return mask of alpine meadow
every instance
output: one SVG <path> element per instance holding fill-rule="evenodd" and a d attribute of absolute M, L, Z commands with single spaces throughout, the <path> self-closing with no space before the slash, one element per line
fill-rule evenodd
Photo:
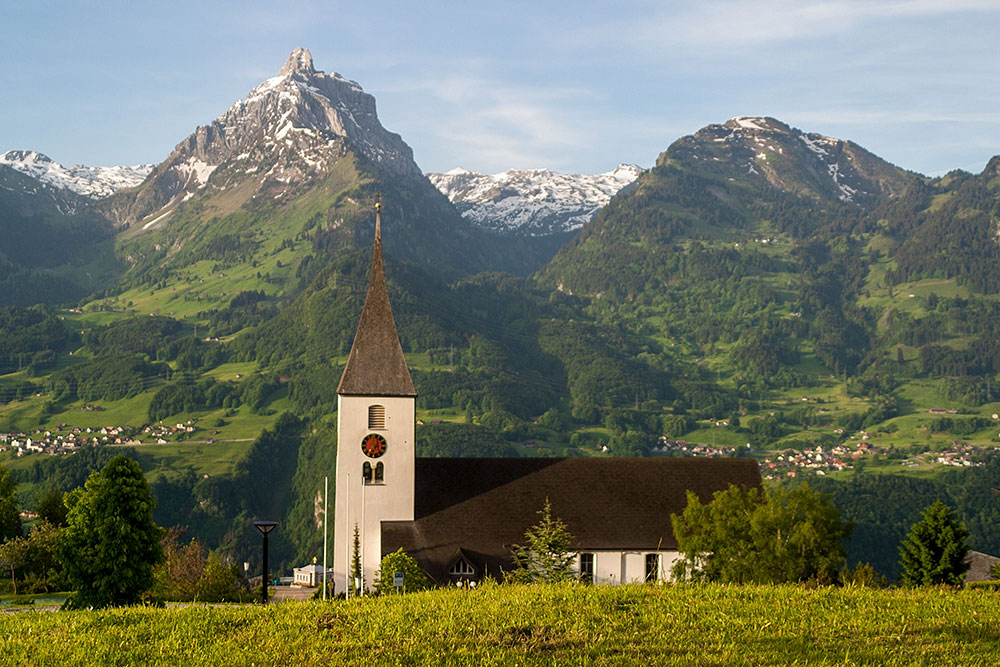
<path fill-rule="evenodd" d="M 315 69 L 310 51 L 296 47 L 280 70 L 184 139 L 155 166 L 68 169 L 35 151 L 12 150 L 0 156 L 0 591 L 6 607 L 59 593 L 71 608 L 124 606 L 128 609 L 0 616 L 0 664 L 112 662 L 154 664 L 326 663 L 627 664 L 643 660 L 666 664 L 996 663 L 998 624 L 995 584 L 973 583 L 967 553 L 1000 553 L 1000 154 L 978 174 L 957 170 L 932 178 L 890 163 L 848 139 L 831 138 L 763 115 L 720 119 L 666 145 L 648 170 L 625 164 L 603 174 L 567 175 L 547 170 L 423 173 L 403 137 L 381 126 L 374 97 L 349 78 Z M 456 549 L 443 576 L 421 570 L 405 551 L 386 548 L 378 580 L 359 564 L 350 591 L 374 598 L 263 607 L 138 609 L 181 601 L 248 602 L 262 595 L 260 518 L 279 522 L 267 539 L 271 580 L 324 560 L 326 517 L 335 513 L 339 406 L 357 392 L 337 391 L 378 287 L 383 258 L 388 312 L 415 389 L 415 456 L 420 459 L 553 459 L 592 459 L 661 466 L 672 484 L 689 472 L 661 459 L 732 459 L 730 471 L 750 460 L 757 484 L 722 483 L 687 490 L 687 507 L 661 512 L 677 540 L 678 560 L 645 559 L 645 583 L 623 586 L 586 585 L 616 579 L 580 558 L 572 517 L 545 494 L 538 523 L 517 528 L 527 546 L 505 543 L 517 568 L 495 580 L 482 552 Z M 351 451 L 368 495 L 392 481 L 395 440 L 381 437 Z M 370 429 L 393 434 L 392 401 L 364 414 Z M 330 535 L 330 559 L 360 559 L 366 547 Z M 479 479 L 491 491 L 513 483 L 499 472 Z"/>

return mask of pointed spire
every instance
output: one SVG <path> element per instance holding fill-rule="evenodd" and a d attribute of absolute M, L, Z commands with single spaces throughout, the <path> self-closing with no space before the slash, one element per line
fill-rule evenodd
<path fill-rule="evenodd" d="M 339 395 L 369 396 L 392 396 L 413 397 L 417 394 L 406 364 L 391 310 L 385 278 L 381 246 L 380 213 L 381 203 L 375 204 L 376 214 L 375 239 L 373 244 L 372 265 L 368 290 L 351 351 L 337 390 Z"/>

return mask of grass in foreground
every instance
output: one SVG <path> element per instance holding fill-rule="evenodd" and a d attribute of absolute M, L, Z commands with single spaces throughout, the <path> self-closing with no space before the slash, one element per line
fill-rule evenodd
<path fill-rule="evenodd" d="M 997 664 L 1000 660 L 1000 607 L 996 593 L 973 591 L 840 589 L 785 586 L 662 586 L 586 587 L 578 586 L 498 586 L 469 591 L 442 590 L 403 597 L 370 598 L 346 602 L 291 603 L 262 607 L 127 609 L 96 612 L 27 613 L 0 616 L 0 664 L 182 664 L 188 665 L 313 664 L 778 664 Z"/>

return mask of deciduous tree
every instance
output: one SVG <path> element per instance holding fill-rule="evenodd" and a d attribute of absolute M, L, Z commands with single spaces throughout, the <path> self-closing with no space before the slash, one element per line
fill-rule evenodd
<path fill-rule="evenodd" d="M 683 513 L 671 517 L 678 548 L 683 555 L 673 571 L 677 577 L 734 583 L 772 583 L 814 580 L 832 582 L 845 559 L 844 541 L 849 533 L 849 527 L 841 521 L 838 510 L 821 494 L 803 484 L 789 489 L 780 488 L 772 493 L 762 489 L 731 486 L 726 490 L 716 492 L 709 503 L 703 504 L 694 493 L 688 492 L 688 503 Z"/>
<path fill-rule="evenodd" d="M 433 584 L 430 579 L 413 558 L 407 554 L 400 548 L 395 552 L 387 555 L 382 558 L 379 569 L 375 576 L 374 587 L 378 593 L 383 594 L 414 592 L 431 588 Z M 394 575 L 398 572 L 403 573 L 403 588 L 397 589 L 394 584 Z"/>
<path fill-rule="evenodd" d="M 0 464 L 0 542 L 22 536 L 22 528 L 19 510 L 17 504 L 16 493 L 17 481 L 12 478 L 6 469 Z"/>

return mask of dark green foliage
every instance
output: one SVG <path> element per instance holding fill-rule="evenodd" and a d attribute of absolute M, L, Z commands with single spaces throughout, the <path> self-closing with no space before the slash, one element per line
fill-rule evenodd
<path fill-rule="evenodd" d="M 224 336 L 261 323 L 276 316 L 279 311 L 277 304 L 268 300 L 263 290 L 251 290 L 240 292 L 225 309 L 211 311 L 209 315 L 212 333 L 216 336 Z M 307 263 L 308 255 L 300 265 L 300 271 Z"/>
<path fill-rule="evenodd" d="M 0 465 L 0 543 L 22 535 L 22 529 L 16 493 L 17 482 L 4 466 Z"/>
<path fill-rule="evenodd" d="M 557 583 L 571 580 L 574 575 L 573 566 L 577 555 L 573 545 L 574 539 L 563 521 L 557 517 L 552 516 L 551 504 L 547 497 L 543 508 L 536 513 L 540 516 L 539 522 L 525 531 L 525 545 L 514 545 L 512 552 L 515 569 L 508 574 L 508 580 L 517 583 Z"/>
<path fill-rule="evenodd" d="M 1000 503 L 992 490 L 997 484 L 1000 460 L 995 457 L 984 466 L 948 471 L 931 480 L 898 475 L 864 473 L 842 481 L 829 478 L 814 478 L 810 483 L 830 496 L 834 504 L 855 527 L 848 545 L 848 561 L 851 565 L 866 561 L 894 581 L 900 577 L 899 553 L 897 547 L 905 538 L 909 530 L 920 518 L 920 510 L 939 499 L 955 509 L 970 533 L 970 541 L 974 548 L 985 553 L 997 553 L 1000 549 Z"/>
<path fill-rule="evenodd" d="M 834 582 L 845 557 L 844 542 L 851 531 L 840 518 L 840 512 L 821 494 L 803 484 L 791 489 L 781 489 L 771 492 L 758 488 L 742 488 L 731 485 L 728 490 L 716 492 L 709 503 L 703 504 L 694 493 L 688 491 L 688 503 L 682 514 L 670 516 L 682 558 L 675 567 L 675 575 L 681 578 L 729 583 L 775 583 L 805 581 Z"/>
<path fill-rule="evenodd" d="M 946 584 L 959 587 L 969 566 L 964 560 L 969 550 L 967 542 L 969 533 L 950 508 L 939 500 L 924 510 L 921 520 L 914 525 L 899 548 L 902 579 L 905 584 L 913 586 Z"/>
<path fill-rule="evenodd" d="M 169 371 L 164 364 L 151 363 L 138 356 L 109 356 L 88 361 L 53 373 L 46 382 L 46 391 L 51 393 L 54 400 L 70 400 L 77 398 L 87 401 L 105 400 L 110 401 L 134 397 L 155 383 Z"/>
<path fill-rule="evenodd" d="M 22 400 L 40 392 L 42 388 L 30 381 L 21 379 L 14 379 L 0 383 L 0 404 Z"/>
<path fill-rule="evenodd" d="M 897 266 L 889 278 L 894 282 L 903 282 L 923 277 L 954 278 L 980 292 L 994 293 L 1000 290 L 1000 247 L 994 241 L 996 222 L 1000 208 L 989 181 L 993 176 L 988 168 L 980 176 L 952 172 L 947 180 L 915 186 L 898 201 L 888 204 L 884 212 L 890 223 L 888 231 L 901 242 L 892 254 Z M 930 197 L 940 196 L 940 206 L 929 206 Z"/>
<path fill-rule="evenodd" d="M 59 560 L 65 565 L 67 577 L 76 591 L 70 603 L 74 608 L 119 606 L 137 604 L 153 584 L 152 570 L 163 554 L 159 543 L 163 532 L 152 520 L 153 499 L 142 471 L 135 460 L 116 455 L 101 472 L 91 475 L 83 489 L 77 489 L 66 498 L 69 511 L 64 537 L 59 546 Z"/>
<path fill-rule="evenodd" d="M 314 414 L 318 416 L 335 412 L 337 405 L 337 397 L 336 390 L 344 367 L 325 364 L 303 364 L 300 368 L 294 369 L 289 386 L 289 397 L 298 412 L 305 414 Z"/>
<path fill-rule="evenodd" d="M 385 555 L 380 562 L 380 567 L 375 576 L 374 587 L 379 594 L 401 594 L 429 589 L 434 586 L 430 579 L 411 556 L 400 549 L 395 552 Z M 403 574 L 403 586 L 397 589 L 394 584 L 394 575 L 398 572 Z"/>
<path fill-rule="evenodd" d="M 337 437 L 335 424 L 322 421 L 314 421 L 312 430 L 304 436 L 298 451 L 298 460 L 291 483 L 291 500 L 282 523 L 282 529 L 294 546 L 293 564 L 299 565 L 321 555 L 323 544 L 322 521 L 322 506 L 316 504 L 323 499 L 324 487 L 324 478 L 328 478 L 329 496 L 327 504 L 331 519 L 327 534 L 332 539 L 333 531 L 332 520 L 335 512 L 334 503 L 336 480 Z"/>
<path fill-rule="evenodd" d="M 43 484 L 56 491 L 67 492 L 84 485 L 89 477 L 102 469 L 116 456 L 120 455 L 136 459 L 136 451 L 130 448 L 86 447 L 79 449 L 73 456 L 57 457 L 47 457 L 34 461 L 30 467 L 21 473 L 25 481 L 36 484 Z"/>
<path fill-rule="evenodd" d="M 68 510 L 65 504 L 64 492 L 54 487 L 50 487 L 46 489 L 36 492 L 35 510 L 39 517 L 40 521 L 46 522 L 54 526 L 59 527 L 65 526 Z"/>
<path fill-rule="evenodd" d="M 182 332 L 183 326 L 181 322 L 172 318 L 163 316 L 150 316 L 146 317 L 135 317 L 88 330 L 83 336 L 83 342 L 96 356 L 115 355 L 145 354 L 152 358 L 156 355 L 157 350 Z"/>
<path fill-rule="evenodd" d="M 0 374 L 7 373 L 27 366 L 34 361 L 34 356 L 41 353 L 58 353 L 67 349 L 74 340 L 74 336 L 61 320 L 44 306 L 36 306 L 29 308 L 14 306 L 0 306 Z M 0 388 L 0 402 L 7 393 Z"/>
<path fill-rule="evenodd" d="M 438 458 L 457 457 L 484 458 L 501 457 L 517 457 L 517 451 L 507 442 L 490 430 L 476 425 L 443 423 L 419 426 L 417 432 L 417 441 L 416 450 L 417 456 Z"/>
<path fill-rule="evenodd" d="M 159 421 L 177 413 L 214 409 L 222 407 L 238 407 L 241 403 L 241 386 L 230 382 L 218 383 L 212 377 L 194 382 L 184 380 L 169 384 L 163 387 L 153 396 L 147 413 L 150 421 Z"/>

